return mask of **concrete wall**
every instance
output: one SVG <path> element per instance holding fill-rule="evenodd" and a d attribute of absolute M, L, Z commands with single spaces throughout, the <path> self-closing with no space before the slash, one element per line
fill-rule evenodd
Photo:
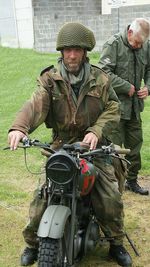
<path fill-rule="evenodd" d="M 79 21 L 93 29 L 98 32 L 99 26 L 101 22 L 100 13 L 101 15 L 101 1 L 99 0 L 54 0 L 32 0 L 34 13 L 34 21 L 35 43 L 35 49 L 42 51 L 55 51 L 56 34 L 64 22 L 75 21 Z M 96 19 L 94 18 L 98 18 L 98 22 L 96 25 Z"/>
<path fill-rule="evenodd" d="M 34 43 L 36 51 L 47 52 L 54 52 L 55 50 L 56 41 L 57 33 L 60 28 L 65 22 L 74 21 L 78 21 L 89 27 L 90 29 L 94 31 L 97 43 L 94 51 L 101 51 L 102 46 L 107 39 L 113 34 L 121 30 L 135 18 L 138 17 L 144 17 L 150 20 L 150 4 L 146 5 L 125 6 L 118 8 L 112 8 L 112 13 L 103 15 L 101 13 L 101 1 L 99 0 L 54 0 L 32 0 L 33 7 L 34 13 Z"/>
<path fill-rule="evenodd" d="M 141 1 L 144 3 L 149 0 L 138 0 L 134 2 L 139 3 L 139 5 L 127 6 L 122 6 L 118 8 L 111 8 L 111 14 L 102 14 L 102 9 L 103 3 L 109 2 L 102 0 L 0 0 L 0 45 L 5 46 L 27 48 L 34 48 L 38 51 L 45 52 L 51 52 L 55 51 L 55 48 L 57 33 L 63 23 L 71 21 L 78 21 L 89 27 L 94 32 L 97 43 L 94 51 L 100 51 L 104 42 L 113 34 L 121 30 L 136 17 L 144 17 L 150 19 L 150 4 L 141 5 Z M 122 2 L 126 1 L 126 5 L 129 1 L 133 2 L 135 0 L 115 0 Z"/>

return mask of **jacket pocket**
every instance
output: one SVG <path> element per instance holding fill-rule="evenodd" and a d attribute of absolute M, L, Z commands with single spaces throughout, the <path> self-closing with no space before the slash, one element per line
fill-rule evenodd
<path fill-rule="evenodd" d="M 52 98 L 53 114 L 55 119 L 58 123 L 62 124 L 66 123 L 66 121 L 68 118 L 69 114 L 70 114 L 68 105 L 67 96 L 64 94 L 58 93 L 60 94 L 53 94 Z"/>
<path fill-rule="evenodd" d="M 101 91 L 94 90 L 89 92 L 88 92 L 86 96 L 85 97 L 85 106 L 86 114 L 88 115 L 85 115 L 89 118 L 88 125 L 91 125 L 96 122 L 96 121 L 101 113 L 103 112 L 104 108 L 104 102 L 102 100 L 101 95 Z"/>
<path fill-rule="evenodd" d="M 101 97 L 102 93 L 101 89 L 100 91 L 99 88 L 95 88 L 94 90 L 88 92 L 87 95 L 88 96 L 99 98 Z"/>

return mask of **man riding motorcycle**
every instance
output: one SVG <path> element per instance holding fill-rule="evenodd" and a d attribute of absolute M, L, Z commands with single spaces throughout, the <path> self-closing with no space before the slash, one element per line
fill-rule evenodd
<path fill-rule="evenodd" d="M 117 97 L 110 84 L 109 77 L 99 68 L 90 64 L 87 55 L 87 51 L 91 51 L 95 45 L 95 38 L 93 32 L 83 25 L 76 22 L 71 22 L 63 25 L 58 34 L 57 41 L 56 50 L 61 52 L 61 58 L 58 59 L 58 67 L 51 66 L 43 70 L 38 80 L 38 89 L 33 95 L 31 99 L 26 102 L 18 114 L 12 126 L 9 131 L 8 139 L 12 150 L 16 149 L 19 141 L 34 130 L 45 121 L 47 128 L 52 128 L 53 132 L 52 149 L 58 149 L 65 143 L 72 143 L 76 141 L 82 141 L 90 145 L 91 150 L 108 144 L 108 138 L 111 131 L 119 121 L 119 105 Z M 99 174 L 91 193 L 92 202 L 95 213 L 100 226 L 106 237 L 111 237 L 109 253 L 117 262 L 120 266 L 131 266 L 132 261 L 129 254 L 123 246 L 123 239 L 125 235 L 123 227 L 123 206 L 117 178 L 112 163 L 106 158 L 96 159 L 95 164 L 99 171 Z M 25 266 L 33 264 L 37 260 L 38 248 L 38 242 L 36 234 L 40 220 L 45 209 L 45 204 L 44 200 L 39 199 L 36 190 L 34 199 L 31 204 L 29 214 L 30 220 L 23 232 L 24 238 L 27 245 L 21 257 L 21 265 Z"/>

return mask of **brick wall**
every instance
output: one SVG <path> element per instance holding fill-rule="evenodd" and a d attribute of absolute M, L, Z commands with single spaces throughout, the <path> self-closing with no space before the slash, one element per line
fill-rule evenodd
<path fill-rule="evenodd" d="M 80 22 L 89 27 L 94 32 L 96 39 L 96 44 L 95 51 L 101 51 L 102 46 L 105 41 L 113 34 L 119 31 L 122 31 L 127 24 L 131 22 L 134 18 L 139 17 L 144 17 L 150 19 L 150 5 L 142 5 L 136 6 L 120 7 L 119 9 L 113 8 L 111 15 L 101 15 L 101 0 L 50 0 L 32 0 L 33 7 L 34 33 L 34 47 L 37 51 L 46 52 L 54 52 L 55 50 L 56 41 L 57 33 L 60 28 L 65 22 L 76 21 Z"/>

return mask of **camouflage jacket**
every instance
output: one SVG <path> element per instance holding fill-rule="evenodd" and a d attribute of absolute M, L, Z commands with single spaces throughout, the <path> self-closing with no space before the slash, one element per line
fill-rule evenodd
<path fill-rule="evenodd" d="M 143 111 L 144 106 L 143 99 L 138 99 L 136 92 L 132 98 L 128 96 L 129 89 L 130 91 L 131 84 L 135 86 L 136 90 L 140 90 L 142 80 L 144 80 L 144 84 L 148 87 L 150 93 L 150 43 L 149 41 L 144 44 L 141 49 L 136 50 L 132 49 L 127 40 L 127 28 L 123 34 L 120 33 L 116 34 L 112 37 L 104 44 L 100 59 L 99 66 L 108 73 L 110 74 L 111 78 L 112 85 L 118 97 L 121 102 L 121 117 L 124 119 L 130 119 L 133 108 L 138 119 L 140 116 L 140 112 Z"/>
<path fill-rule="evenodd" d="M 38 79 L 38 88 L 33 94 L 32 98 L 26 102 L 18 114 L 10 130 L 19 130 L 26 134 L 30 133 L 45 121 L 46 126 L 53 129 L 53 141 L 59 140 L 59 142 L 70 142 L 82 140 L 86 132 L 91 132 L 95 133 L 99 140 L 104 136 L 108 137 L 110 132 L 116 124 L 120 120 L 118 99 L 113 89 L 111 88 L 109 79 L 107 74 L 97 67 L 91 65 L 91 71 L 87 81 L 81 89 L 78 99 L 74 98 L 71 86 L 62 78 L 58 70 L 52 66 L 42 71 L 40 76 Z"/>

